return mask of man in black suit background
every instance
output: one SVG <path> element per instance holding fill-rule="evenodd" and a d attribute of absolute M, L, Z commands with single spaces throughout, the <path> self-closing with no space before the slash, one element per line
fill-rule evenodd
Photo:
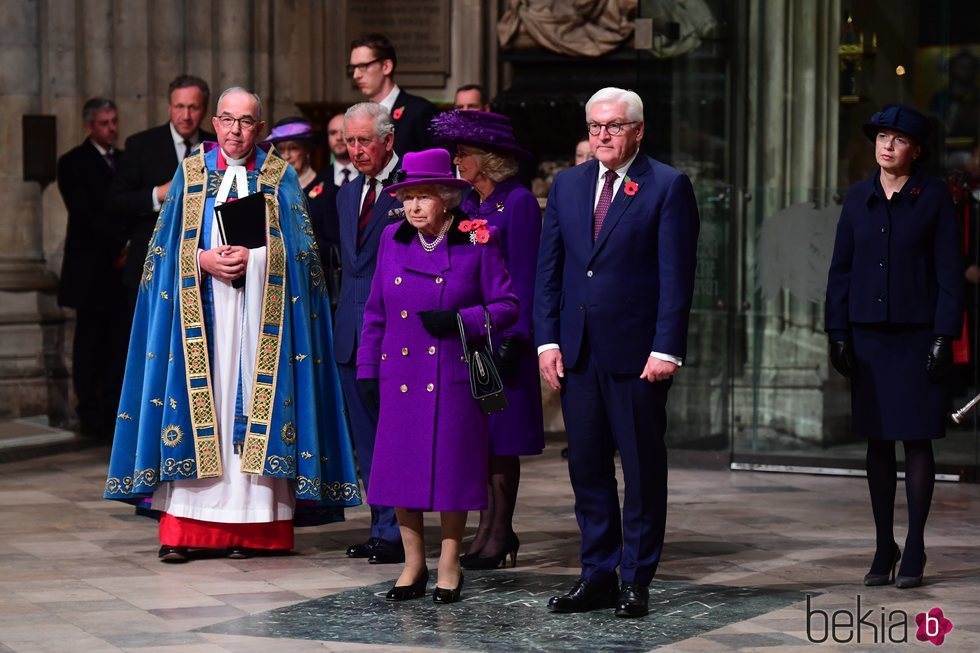
<path fill-rule="evenodd" d="M 347 71 L 365 98 L 381 105 L 387 110 L 395 125 L 394 150 L 400 157 L 407 153 L 433 148 L 433 140 L 429 127 L 432 119 L 439 111 L 429 100 L 405 92 L 395 83 L 393 75 L 398 63 L 394 47 L 386 37 L 380 34 L 366 34 L 352 41 L 350 48 L 350 57 Z"/>
<path fill-rule="evenodd" d="M 179 75 L 168 86 L 168 123 L 132 135 L 126 140 L 125 155 L 119 162 L 118 173 L 112 187 L 112 207 L 129 229 L 129 251 L 123 275 L 123 282 L 128 291 L 130 314 L 134 310 L 148 245 L 160 208 L 178 164 L 200 141 L 216 139 L 214 135 L 199 129 L 209 106 L 210 91 L 207 84 L 200 78 L 190 75 Z"/>
<path fill-rule="evenodd" d="M 359 173 L 350 158 L 343 131 L 345 114 L 339 113 L 331 118 L 327 127 L 327 140 L 331 155 L 331 169 L 333 184 L 338 189 L 355 179 Z"/>
<path fill-rule="evenodd" d="M 111 438 L 119 396 L 128 332 L 125 297 L 121 283 L 121 271 L 126 241 L 125 230 L 114 218 L 108 207 L 109 189 L 116 170 L 117 108 L 112 100 L 96 96 L 84 104 L 82 115 L 87 139 L 59 158 L 57 168 L 58 187 L 68 211 L 68 220 L 64 255 L 58 291 L 59 306 L 76 309 L 76 320 L 73 344 L 73 383 L 78 403 L 76 408 L 81 430 L 86 435 Z"/>

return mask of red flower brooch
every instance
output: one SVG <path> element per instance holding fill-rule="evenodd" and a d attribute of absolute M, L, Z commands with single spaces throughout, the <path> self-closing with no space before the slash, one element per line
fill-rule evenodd
<path fill-rule="evenodd" d="M 396 121 L 400 119 L 404 112 L 405 107 L 403 106 L 394 110 L 391 115 L 392 119 Z"/>
<path fill-rule="evenodd" d="M 910 198 L 914 200 L 915 199 L 920 195 L 922 191 L 921 187 L 917 186 L 916 186 L 911 189 L 910 194 Z"/>
<path fill-rule="evenodd" d="M 489 242 L 490 236 L 490 232 L 487 226 L 487 220 L 483 219 L 462 220 L 458 225 L 459 230 L 465 233 L 469 233 L 470 242 L 474 245 L 478 243 L 483 244 Z"/>
<path fill-rule="evenodd" d="M 624 185 L 623 187 L 624 193 L 628 196 L 632 196 L 636 194 L 639 189 L 639 185 L 633 181 L 627 176 L 624 181 Z"/>
<path fill-rule="evenodd" d="M 315 186 L 308 192 L 308 196 L 310 199 L 314 199 L 323 192 L 324 186 L 324 182 L 321 182 Z"/>

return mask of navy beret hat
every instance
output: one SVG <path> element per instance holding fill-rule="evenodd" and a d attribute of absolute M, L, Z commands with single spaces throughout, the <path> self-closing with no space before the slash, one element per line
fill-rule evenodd
<path fill-rule="evenodd" d="M 913 107 L 902 104 L 888 104 L 872 116 L 869 122 L 863 125 L 863 130 L 866 136 L 874 143 L 878 132 L 883 129 L 888 129 L 904 133 L 912 137 L 921 145 L 925 146 L 929 131 L 929 123 L 926 117 Z"/>

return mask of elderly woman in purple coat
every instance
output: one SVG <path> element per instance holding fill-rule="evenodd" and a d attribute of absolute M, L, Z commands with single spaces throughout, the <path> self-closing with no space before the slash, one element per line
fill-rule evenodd
<path fill-rule="evenodd" d="M 460 563 L 460 547 L 468 511 L 487 508 L 488 422 L 472 395 L 457 320 L 459 314 L 468 341 L 486 337 L 486 311 L 493 331 L 504 331 L 517 321 L 519 306 L 493 230 L 468 220 L 454 209 L 469 182 L 454 178 L 448 151 L 436 149 L 404 155 L 405 180 L 388 188 L 403 204 L 406 219 L 387 226 L 380 239 L 377 268 L 365 308 L 361 342 L 357 356 L 358 377 L 363 395 L 379 401 L 380 413 L 368 497 L 372 504 L 395 506 L 406 556 L 404 569 L 386 599 L 401 601 L 425 596 L 429 574 L 425 558 L 422 511 L 441 512 L 442 544 L 433 601 L 446 604 L 459 600 L 463 579 Z"/>
<path fill-rule="evenodd" d="M 512 525 L 520 477 L 520 456 L 540 454 L 544 446 L 541 390 L 536 352 L 533 346 L 531 318 L 542 217 L 537 198 L 514 178 L 518 171 L 517 158 L 530 158 L 530 154 L 516 145 L 509 119 L 499 114 L 479 111 L 456 111 L 440 115 L 432 121 L 436 142 L 455 151 L 455 161 L 460 177 L 474 186 L 463 199 L 460 208 L 470 218 L 484 219 L 499 231 L 502 253 L 521 307 L 518 322 L 495 339 L 497 363 L 510 407 L 490 417 L 491 456 L 489 473 L 490 497 L 488 510 L 482 512 L 477 533 L 462 561 L 464 569 L 492 569 L 506 564 L 507 558 L 515 566 L 519 542 Z"/>

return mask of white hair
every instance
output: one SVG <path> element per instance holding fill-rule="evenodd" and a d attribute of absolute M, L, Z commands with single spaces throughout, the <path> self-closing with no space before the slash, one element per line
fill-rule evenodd
<path fill-rule="evenodd" d="M 381 105 L 377 103 L 368 101 L 355 104 L 347 109 L 344 115 L 344 127 L 343 132 L 346 138 L 346 130 L 347 124 L 351 119 L 356 117 L 373 119 L 373 124 L 374 130 L 378 137 L 382 139 L 386 138 L 389 134 L 393 134 L 395 129 L 394 123 L 391 118 L 387 110 Z"/>
<path fill-rule="evenodd" d="M 586 104 L 585 110 L 587 122 L 590 118 L 591 109 L 595 104 L 609 102 L 625 104 L 626 109 L 626 116 L 630 121 L 643 122 L 643 104 L 641 98 L 634 91 L 613 87 L 605 87 L 593 94 Z"/>
<path fill-rule="evenodd" d="M 431 188 L 440 198 L 446 205 L 447 209 L 454 208 L 460 204 L 462 195 L 462 189 L 435 183 L 429 184 L 419 184 L 415 186 L 403 188 L 396 191 L 396 197 L 400 203 L 404 201 L 404 193 L 411 188 Z"/>
<path fill-rule="evenodd" d="M 241 86 L 233 86 L 226 89 L 219 95 L 216 106 L 216 113 L 220 113 L 217 109 L 221 104 L 222 101 L 226 96 L 236 94 L 245 94 L 251 96 L 256 102 L 258 115 L 255 116 L 256 120 L 262 120 L 262 102 L 260 97 L 255 93 Z"/>

